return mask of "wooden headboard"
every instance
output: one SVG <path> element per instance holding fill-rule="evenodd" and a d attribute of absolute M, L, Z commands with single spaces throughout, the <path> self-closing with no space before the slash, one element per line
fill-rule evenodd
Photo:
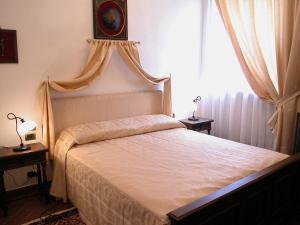
<path fill-rule="evenodd" d="M 56 138 L 64 128 L 84 123 L 109 120 L 134 116 L 152 114 L 162 114 L 163 110 L 162 103 L 162 91 L 147 91 L 145 92 L 119 93 L 115 94 L 108 94 L 92 96 L 77 97 L 52 99 L 52 103 L 54 120 Z"/>

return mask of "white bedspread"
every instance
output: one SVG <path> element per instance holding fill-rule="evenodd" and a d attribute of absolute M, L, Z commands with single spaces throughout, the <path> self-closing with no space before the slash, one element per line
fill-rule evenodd
<path fill-rule="evenodd" d="M 96 225 L 161 225 L 169 223 L 166 214 L 175 209 L 213 192 L 256 171 L 261 170 L 288 157 L 282 154 L 214 137 L 177 127 L 182 125 L 167 122 L 164 130 L 144 132 L 140 135 L 126 136 L 76 146 L 63 156 L 59 159 L 66 159 L 67 182 L 68 184 L 67 193 L 72 202 L 77 206 L 86 223 Z M 64 144 L 64 149 L 70 145 L 66 138 Z M 52 185 L 52 191 L 60 188 Z M 163 121 L 168 119 L 158 119 Z"/>
<path fill-rule="evenodd" d="M 65 202 L 67 199 L 66 173 L 65 172 L 66 168 L 67 156 L 68 151 L 76 144 L 80 144 L 80 145 L 98 141 L 102 141 L 107 140 L 129 136 L 162 130 L 185 127 L 183 124 L 172 118 L 164 115 L 142 115 L 144 116 L 139 116 L 115 120 L 96 122 L 79 125 L 65 129 L 61 134 L 55 145 L 54 158 L 54 169 L 51 189 L 49 193 L 56 197 L 63 198 Z"/>

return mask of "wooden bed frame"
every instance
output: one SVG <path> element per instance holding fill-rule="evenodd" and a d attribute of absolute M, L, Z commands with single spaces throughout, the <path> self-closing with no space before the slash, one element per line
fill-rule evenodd
<path fill-rule="evenodd" d="M 284 225 L 287 218 L 299 210 L 300 200 L 300 153 L 261 171 L 250 175 L 211 194 L 173 211 L 168 214 L 170 220 L 172 225 L 261 225 L 275 225 L 280 224 Z"/>

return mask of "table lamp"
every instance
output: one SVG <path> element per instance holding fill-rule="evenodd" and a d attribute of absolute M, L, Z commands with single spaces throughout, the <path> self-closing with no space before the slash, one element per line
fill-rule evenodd
<path fill-rule="evenodd" d="M 8 119 L 11 120 L 15 120 L 16 127 L 16 131 L 19 137 L 21 142 L 20 145 L 14 148 L 14 151 L 23 151 L 30 150 L 31 148 L 30 146 L 24 145 L 22 140 L 21 136 L 25 135 L 26 133 L 36 128 L 37 126 L 37 124 L 33 121 L 28 120 L 26 121 L 22 118 L 18 117 L 14 114 L 12 113 L 8 113 L 7 116 Z M 21 123 L 18 127 L 18 120 L 20 120 Z"/>
<path fill-rule="evenodd" d="M 197 121 L 200 119 L 196 117 L 195 118 L 195 113 L 197 109 L 198 103 L 200 102 L 201 98 L 201 96 L 197 96 L 193 101 L 195 104 L 194 105 L 195 107 L 193 112 L 193 116 L 188 118 L 188 120 L 193 121 Z"/>

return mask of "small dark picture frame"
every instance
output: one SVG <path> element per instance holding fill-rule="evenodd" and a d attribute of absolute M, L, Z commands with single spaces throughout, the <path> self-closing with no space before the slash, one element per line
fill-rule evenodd
<path fill-rule="evenodd" d="M 0 63 L 18 63 L 18 58 L 17 43 L 17 39 L 16 30 L 8 30 L 0 29 Z"/>
<path fill-rule="evenodd" d="M 123 40 L 128 40 L 127 4 L 127 0 L 93 0 L 93 11 L 94 33 L 94 39 L 102 39 Z"/>

